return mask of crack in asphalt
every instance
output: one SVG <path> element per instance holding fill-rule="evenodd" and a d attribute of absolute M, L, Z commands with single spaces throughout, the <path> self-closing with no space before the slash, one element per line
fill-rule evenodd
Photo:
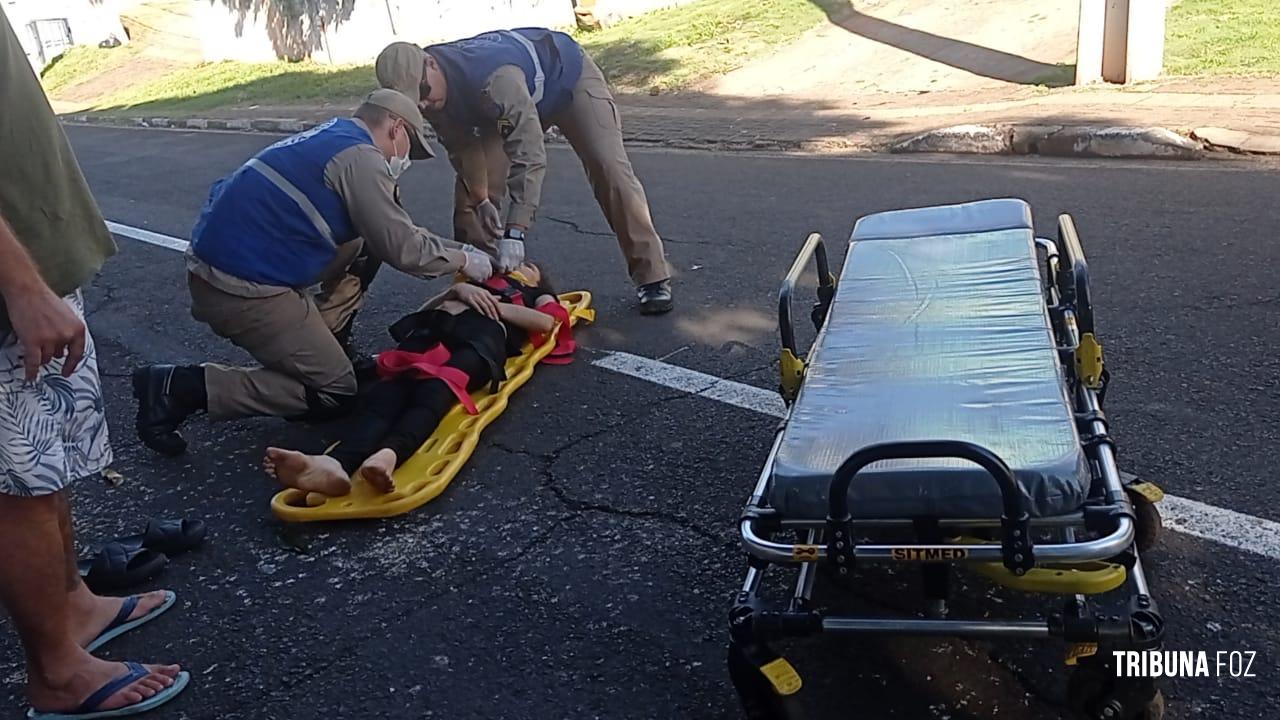
<path fill-rule="evenodd" d="M 641 510 L 619 507 L 609 503 L 589 501 L 575 496 L 562 486 L 556 476 L 553 467 L 563 453 L 583 443 L 610 432 L 635 420 L 635 416 L 628 416 L 596 430 L 576 437 L 546 453 L 536 453 L 506 445 L 498 441 L 492 442 L 492 446 L 510 454 L 532 458 L 542 464 L 543 481 L 542 486 L 566 507 L 578 513 L 594 512 L 643 520 L 653 520 L 676 525 L 702 538 L 726 547 L 733 547 L 734 543 L 680 514 L 667 511 L 651 510 Z M 707 382 L 705 386 L 690 392 L 678 392 L 660 397 L 644 407 L 647 411 L 658 405 L 699 397 L 700 393 L 713 387 L 722 380 L 718 378 Z M 733 379 L 754 374 L 770 368 L 772 364 L 765 364 L 744 370 L 727 376 L 723 379 Z"/>
<path fill-rule="evenodd" d="M 683 515 L 662 511 L 645 511 L 614 507 L 606 503 L 590 502 L 576 498 L 557 485 L 553 474 L 549 471 L 544 474 L 548 481 L 543 486 L 569 508 L 582 512 L 595 512 L 639 519 L 658 520 L 676 525 L 703 538 L 719 544 L 731 545 L 712 532 L 691 521 Z"/>
<path fill-rule="evenodd" d="M 774 361 L 752 368 L 747 369 L 737 373 L 725 375 L 722 379 L 727 380 L 735 380 L 768 370 L 773 370 L 775 366 Z M 715 385 L 712 383 L 702 390 L 704 391 Z M 750 348 L 753 350 L 759 350 L 755 348 Z M 749 348 L 752 346 L 744 346 Z"/>
<path fill-rule="evenodd" d="M 562 487 L 552 468 L 561 449 L 547 454 L 538 454 L 494 443 L 493 447 L 511 454 L 532 458 L 540 463 L 543 480 L 541 487 L 549 492 L 572 513 L 558 521 L 558 525 L 568 519 L 582 518 L 587 513 L 597 513 L 646 520 L 652 520 L 673 524 L 698 536 L 718 544 L 729 545 L 724 539 L 682 515 L 665 511 L 651 510 L 640 510 L 618 507 L 608 503 L 594 502 L 578 498 Z M 568 449 L 579 442 L 589 438 L 585 436 L 563 448 Z"/>
<path fill-rule="evenodd" d="M 577 233 L 590 236 L 612 238 L 616 237 L 614 233 L 597 231 L 585 229 L 576 221 L 554 217 L 549 215 L 543 215 L 542 219 L 570 227 Z M 693 245 L 708 245 L 715 244 L 711 240 L 687 240 L 675 238 L 663 234 L 661 237 L 663 243 Z"/>
<path fill-rule="evenodd" d="M 548 220 L 559 224 L 571 227 L 574 231 L 580 234 L 598 237 L 607 237 L 612 238 L 616 236 L 611 232 L 603 232 L 584 229 L 578 222 L 571 220 L 563 219 L 548 215 L 543 215 L 542 219 Z"/>
<path fill-rule="evenodd" d="M 570 521 L 581 518 L 579 513 L 569 513 L 560 516 L 544 531 L 535 536 L 531 539 L 513 555 L 501 559 L 495 563 L 495 569 L 505 567 L 517 563 L 536 550 L 548 544 L 557 531 Z"/>
<path fill-rule="evenodd" d="M 543 480 L 541 487 L 547 490 L 562 504 L 579 516 L 591 512 L 673 524 L 702 538 L 723 546 L 730 547 L 734 544 L 681 514 L 659 510 L 641 510 L 619 507 L 609 503 L 590 501 L 575 496 L 561 485 L 553 469 L 561 454 L 584 442 L 591 440 L 636 420 L 631 415 L 594 431 L 578 436 L 546 453 L 536 453 L 508 446 L 497 441 L 492 442 L 493 447 L 510 454 L 531 458 L 541 463 Z M 682 392 L 660 398 L 645 408 L 651 408 L 657 405 L 687 399 L 694 396 Z"/>

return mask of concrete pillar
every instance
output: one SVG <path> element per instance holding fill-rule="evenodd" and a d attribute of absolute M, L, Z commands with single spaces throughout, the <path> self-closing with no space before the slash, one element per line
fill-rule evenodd
<path fill-rule="evenodd" d="M 1085 85 L 1103 80 L 1102 65 L 1106 7 L 1108 0 L 1080 0 L 1079 13 L 1075 85 Z"/>
<path fill-rule="evenodd" d="M 1158 78 L 1162 71 L 1167 0 L 1105 0 L 1101 75 L 1104 80 L 1112 83 L 1125 84 Z"/>
<path fill-rule="evenodd" d="M 1105 22 L 1102 62 L 1102 72 L 1103 78 L 1106 82 L 1124 84 L 1126 75 L 1126 61 L 1129 15 L 1129 0 L 1107 0 L 1105 11 Z"/>
<path fill-rule="evenodd" d="M 1157 79 L 1163 71 L 1163 60 L 1166 25 L 1167 0 L 1128 0 L 1129 4 L 1128 21 L 1126 31 L 1126 43 L 1125 84 Z"/>

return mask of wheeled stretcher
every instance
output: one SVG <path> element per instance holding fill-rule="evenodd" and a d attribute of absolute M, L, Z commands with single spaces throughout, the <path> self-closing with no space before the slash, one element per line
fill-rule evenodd
<path fill-rule="evenodd" d="M 886 212 L 863 217 L 855 224 L 841 277 L 831 275 L 822 237 L 811 234 L 784 280 L 779 299 L 782 394 L 789 407 L 739 524 L 750 567 L 730 614 L 729 671 L 749 718 L 801 718 L 803 683 L 795 669 L 772 648 L 780 639 L 819 634 L 885 634 L 1052 640 L 1064 643 L 1071 672 L 1067 699 L 1083 718 L 1155 720 L 1164 703 L 1151 679 L 1115 677 L 1112 650 L 1158 649 L 1165 628 L 1138 559 L 1159 530 L 1159 489 L 1148 483 L 1122 483 L 1102 406 L 1108 381 L 1094 325 L 1087 264 L 1070 216 L 1059 217 L 1056 241 L 1035 237 L 1028 204 L 1011 198 L 963 204 Z M 895 617 L 851 617 L 828 614 L 812 601 L 820 570 L 836 589 L 856 581 L 860 566 L 871 562 L 916 566 L 921 573 L 923 596 L 917 613 Z M 973 571 L 1014 590 L 1060 596 L 1051 614 L 1033 619 L 956 619 L 949 617 L 948 594 L 953 570 Z M 818 270 L 818 299 L 811 312 L 817 335 L 805 359 L 797 348 L 791 310 L 796 283 L 812 261 Z M 780 566 L 794 568 L 794 590 L 786 602 L 769 602 L 761 590 L 766 575 Z M 1124 606 L 1102 612 L 1102 600 Z"/>

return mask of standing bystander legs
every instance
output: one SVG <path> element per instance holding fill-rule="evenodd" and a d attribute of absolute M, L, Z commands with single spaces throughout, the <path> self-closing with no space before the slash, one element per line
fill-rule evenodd
<path fill-rule="evenodd" d="M 4 12 L 0 10 L 0 119 L 0 156 L 5 160 L 0 179 L 0 600 L 21 637 L 27 660 L 27 693 L 35 719 L 55 714 L 89 717 L 120 716 L 144 711 L 172 699 L 187 685 L 188 675 L 177 666 L 110 662 L 93 657 L 85 648 L 99 646 L 109 636 L 152 619 L 173 605 L 173 593 L 162 591 L 125 598 L 96 597 L 82 582 L 77 568 L 68 493 L 73 481 L 102 474 L 112 458 L 93 341 L 84 323 L 82 289 L 116 249 L 63 132 Z"/>

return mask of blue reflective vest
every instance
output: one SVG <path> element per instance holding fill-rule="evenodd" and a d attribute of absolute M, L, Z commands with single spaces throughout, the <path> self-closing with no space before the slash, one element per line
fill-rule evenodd
<path fill-rule="evenodd" d="M 448 83 L 448 95 L 444 110 L 447 116 L 469 127 L 491 125 L 497 118 L 497 108 L 483 97 L 482 90 L 494 72 L 503 65 L 515 65 L 524 72 L 529 92 L 541 117 L 545 119 L 564 109 L 572 100 L 573 89 L 579 79 L 583 63 L 583 49 L 566 33 L 539 28 L 518 28 L 484 33 L 468 39 L 428 46 L 424 49 L 435 59 Z"/>
<path fill-rule="evenodd" d="M 361 125 L 349 119 L 336 118 L 314 128 L 275 143 L 257 154 L 233 173 L 215 182 L 192 232 L 192 252 L 200 261 L 240 279 L 276 286 L 299 288 L 314 284 L 323 270 L 336 256 L 338 246 L 358 237 L 346 207 L 340 196 L 324 182 L 325 167 L 339 153 L 355 145 L 374 144 L 370 135 Z"/>

